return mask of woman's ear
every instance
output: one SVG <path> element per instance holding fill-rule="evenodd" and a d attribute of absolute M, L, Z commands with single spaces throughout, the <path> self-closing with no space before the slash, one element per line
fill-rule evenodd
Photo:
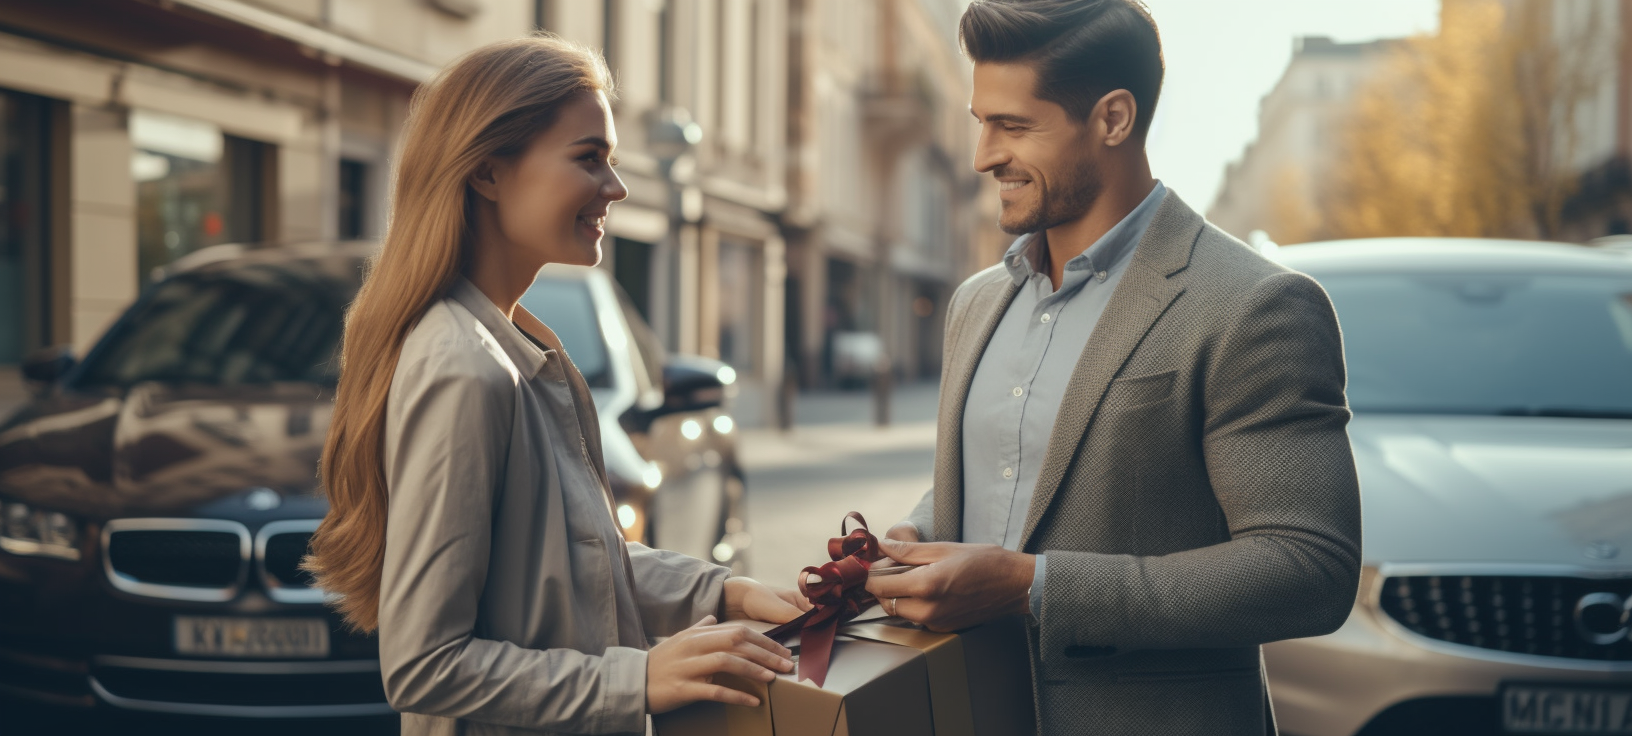
<path fill-rule="evenodd" d="M 496 180 L 497 176 L 494 164 L 490 159 L 483 159 L 477 166 L 470 176 L 469 181 L 470 186 L 481 196 L 490 201 L 496 201 L 498 197 L 498 185 Z"/>

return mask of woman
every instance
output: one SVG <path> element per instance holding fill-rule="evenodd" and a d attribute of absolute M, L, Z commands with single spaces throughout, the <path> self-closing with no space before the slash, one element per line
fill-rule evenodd
<path fill-rule="evenodd" d="M 416 93 L 406 126 L 388 233 L 347 319 L 338 394 L 321 470 L 332 509 L 314 538 L 308 566 L 354 628 L 378 631 L 386 696 L 403 717 L 403 733 L 642 733 L 647 715 L 703 699 L 754 706 L 756 698 L 711 683 L 722 672 L 766 681 L 792 668 L 787 649 L 739 625 L 715 625 L 715 614 L 785 622 L 809 605 L 793 591 L 777 591 L 693 558 L 624 542 L 612 515 L 595 414 L 586 385 L 551 330 L 516 303 L 546 263 L 596 264 L 609 205 L 628 195 L 609 159 L 617 139 L 608 105 L 609 75 L 598 55 L 547 35 L 489 45 L 458 60 Z M 649 637 L 672 636 L 647 652 Z"/>

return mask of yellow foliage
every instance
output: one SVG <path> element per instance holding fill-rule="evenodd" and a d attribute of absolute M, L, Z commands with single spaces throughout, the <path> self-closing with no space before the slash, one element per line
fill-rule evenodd
<path fill-rule="evenodd" d="M 1588 89 L 1590 39 L 1564 43 L 1553 34 L 1547 2 L 1513 2 L 1510 13 L 1499 0 L 1444 0 L 1440 33 L 1406 40 L 1393 51 L 1371 83 L 1360 92 L 1320 206 L 1325 237 L 1445 236 L 1478 237 L 1546 237 L 1557 230 L 1559 209 L 1569 192 L 1570 179 L 1554 162 L 1566 160 L 1574 130 L 1573 112 Z"/>

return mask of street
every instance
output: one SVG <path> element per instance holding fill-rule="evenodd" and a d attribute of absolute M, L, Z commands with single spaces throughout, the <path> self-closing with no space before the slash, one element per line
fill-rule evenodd
<path fill-rule="evenodd" d="M 785 434 L 772 429 L 745 430 L 739 440 L 748 489 L 748 527 L 756 539 L 748 555 L 751 576 L 775 585 L 793 585 L 800 568 L 825 562 L 826 540 L 839 534 L 839 525 L 848 511 L 861 512 L 875 533 L 882 535 L 891 525 L 904 518 L 930 486 L 934 445 L 937 390 L 935 383 L 898 386 L 892 404 L 894 423 L 882 429 L 873 425 L 871 395 L 864 391 L 802 394 L 795 408 L 796 427 Z"/>

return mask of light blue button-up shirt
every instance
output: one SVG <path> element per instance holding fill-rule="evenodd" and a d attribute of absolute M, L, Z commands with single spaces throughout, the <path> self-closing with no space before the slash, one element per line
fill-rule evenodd
<path fill-rule="evenodd" d="M 1055 290 L 1048 274 L 1035 269 L 1039 249 L 1047 246 L 1040 233 L 1020 236 L 1004 256 L 1004 265 L 1020 289 L 993 334 L 973 377 L 963 419 L 964 497 L 963 541 L 1017 549 L 1058 410 L 1075 367 L 1118 282 L 1165 195 L 1165 186 L 1158 182 L 1142 203 L 1084 252 L 1065 263 L 1060 289 Z M 1045 556 L 1038 555 L 1031 593 L 1032 615 L 1040 613 L 1045 571 Z"/>

